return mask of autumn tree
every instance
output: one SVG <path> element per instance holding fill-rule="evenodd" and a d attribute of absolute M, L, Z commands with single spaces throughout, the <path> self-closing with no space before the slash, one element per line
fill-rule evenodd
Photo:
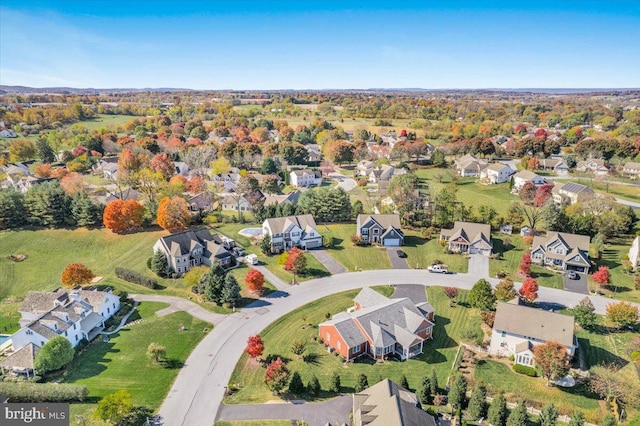
<path fill-rule="evenodd" d="M 61 282 L 65 287 L 72 288 L 79 285 L 88 284 L 95 277 L 92 271 L 84 265 L 80 263 L 73 263 L 67 265 L 62 273 Z"/>
<path fill-rule="evenodd" d="M 60 184 L 64 191 L 67 195 L 72 196 L 77 193 L 84 190 L 84 183 L 83 176 L 78 173 L 69 173 L 60 180 Z"/>
<path fill-rule="evenodd" d="M 625 384 L 625 381 L 619 377 L 618 372 L 620 368 L 617 364 L 610 364 L 608 365 L 603 365 L 595 366 L 590 369 L 589 382 L 589 388 L 607 402 L 615 400 L 623 401 L 627 397 L 629 386 Z"/>
<path fill-rule="evenodd" d="M 161 200 L 158 207 L 157 222 L 162 228 L 172 233 L 182 231 L 188 228 L 191 218 L 191 214 L 188 208 L 187 202 L 183 198 L 175 196 L 171 198 L 165 197 Z"/>
<path fill-rule="evenodd" d="M 118 199 L 109 203 L 105 208 L 103 215 L 103 222 L 106 228 L 111 230 L 116 233 L 120 233 L 132 231 L 140 227 L 142 223 L 144 208 L 138 201 L 132 199 L 125 201 Z"/>
<path fill-rule="evenodd" d="M 288 252 L 287 261 L 286 259 L 285 269 L 294 273 L 297 275 L 304 275 L 307 270 L 307 265 L 306 258 L 303 251 L 296 247 L 294 247 Z"/>
<path fill-rule="evenodd" d="M 98 402 L 96 410 L 94 413 L 94 417 L 111 423 L 116 425 L 122 419 L 131 411 L 132 407 L 131 395 L 126 390 L 119 390 L 112 394 L 109 394 L 104 397 Z"/>
<path fill-rule="evenodd" d="M 32 140 L 24 139 L 19 139 L 14 141 L 10 144 L 8 149 L 9 153 L 9 157 L 12 162 L 18 162 L 28 160 L 36 157 L 36 147 Z"/>
<path fill-rule="evenodd" d="M 445 295 L 450 299 L 450 306 L 453 302 L 453 298 L 454 300 L 458 295 L 458 288 L 454 287 L 444 287 L 443 292 L 444 290 Z"/>
<path fill-rule="evenodd" d="M 247 346 L 245 350 L 249 357 L 253 359 L 261 357 L 264 351 L 264 343 L 259 334 L 255 334 L 257 335 L 250 336 L 247 342 Z"/>
<path fill-rule="evenodd" d="M 503 302 L 507 302 L 515 298 L 517 294 L 515 289 L 513 280 L 507 277 L 501 280 L 497 285 L 494 292 L 497 300 Z"/>
<path fill-rule="evenodd" d="M 632 326 L 638 322 L 638 307 L 628 302 L 622 301 L 621 302 L 608 304 L 606 308 L 606 318 L 620 328 L 627 326 Z"/>
<path fill-rule="evenodd" d="M 278 357 L 270 363 L 267 367 L 264 380 L 268 388 L 273 392 L 277 394 L 281 392 L 287 386 L 289 379 L 289 371 L 284 362 L 280 357 Z"/>
<path fill-rule="evenodd" d="M 186 182 L 186 188 L 189 193 L 193 195 L 203 192 L 207 190 L 207 185 L 203 178 L 199 176 L 194 176 Z"/>
<path fill-rule="evenodd" d="M 533 199 L 533 203 L 536 207 L 540 207 L 544 206 L 547 201 L 552 197 L 552 191 L 553 185 L 549 184 L 545 184 L 540 186 L 536 191 Z"/>
<path fill-rule="evenodd" d="M 264 276 L 261 272 L 256 269 L 251 269 L 247 274 L 245 278 L 245 283 L 249 291 L 255 293 L 261 293 L 264 287 Z"/>
<path fill-rule="evenodd" d="M 526 182 L 518 192 L 519 197 L 525 204 L 529 205 L 533 204 L 535 196 L 537 190 L 535 185 L 531 182 Z"/>
<path fill-rule="evenodd" d="M 568 373 L 570 366 L 569 364 L 570 358 L 565 346 L 558 342 L 550 341 L 545 343 L 534 346 L 533 351 L 535 364 L 542 372 L 547 381 L 547 386 L 549 386 L 552 380 L 556 380 L 563 377 Z"/>
<path fill-rule="evenodd" d="M 146 354 L 150 358 L 156 363 L 159 363 L 166 355 L 166 347 L 152 341 L 148 346 Z"/>
<path fill-rule="evenodd" d="M 161 153 L 163 154 L 158 154 L 153 157 L 150 164 L 152 170 L 156 172 L 160 172 L 167 181 L 177 172 L 175 166 L 173 162 L 166 153 Z"/>
<path fill-rule="evenodd" d="M 524 281 L 519 291 L 520 298 L 526 303 L 531 304 L 538 298 L 538 284 L 534 278 L 528 277 Z"/>
<path fill-rule="evenodd" d="M 595 281 L 601 285 L 605 285 L 610 283 L 610 277 L 611 279 L 609 268 L 606 266 L 601 266 L 596 272 L 591 275 L 591 278 Z"/>
<path fill-rule="evenodd" d="M 522 257 L 521 261 L 519 265 L 519 270 L 521 274 L 525 276 L 529 276 L 531 272 L 531 262 L 532 264 L 531 256 L 530 252 L 527 252 L 522 255 Z"/>
<path fill-rule="evenodd" d="M 52 166 L 49 164 L 45 163 L 39 165 L 34 168 L 34 172 L 35 176 L 43 178 L 50 178 L 53 172 Z"/>

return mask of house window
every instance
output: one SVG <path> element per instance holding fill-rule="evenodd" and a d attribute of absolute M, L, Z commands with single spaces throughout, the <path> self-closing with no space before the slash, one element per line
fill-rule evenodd
<path fill-rule="evenodd" d="M 375 351 L 376 355 L 377 356 L 381 356 L 382 354 L 382 348 L 376 347 Z"/>
<path fill-rule="evenodd" d="M 66 331 L 64 332 L 65 336 L 68 336 L 68 332 Z"/>
<path fill-rule="evenodd" d="M 115 303 L 112 304 L 114 309 L 115 309 L 116 305 L 115 307 Z"/>
<path fill-rule="evenodd" d="M 107 313 L 110 313 L 110 308 L 107 307 Z"/>
<path fill-rule="evenodd" d="M 41 346 L 40 344 L 41 347 L 44 346 L 45 342 L 43 341 L 41 341 Z"/>
<path fill-rule="evenodd" d="M 392 352 L 393 348 L 393 346 L 387 346 L 389 347 L 385 347 L 384 353 L 387 354 Z"/>
<path fill-rule="evenodd" d="M 76 329 L 76 325 L 74 322 L 73 327 L 74 331 Z"/>
<path fill-rule="evenodd" d="M 368 228 L 364 228 L 362 229 L 361 230 L 361 234 L 363 235 L 367 235 L 368 233 Z"/>
<path fill-rule="evenodd" d="M 501 337 L 506 337 L 506 332 L 504 331 L 501 332 Z"/>
<path fill-rule="evenodd" d="M 328 331 L 326 334 L 326 341 L 329 342 L 330 340 L 330 334 Z"/>
<path fill-rule="evenodd" d="M 361 345 L 359 345 L 361 344 L 357 345 L 352 349 L 352 353 L 357 353 L 361 351 Z"/>
<path fill-rule="evenodd" d="M 341 343 L 342 342 L 338 341 L 336 347 L 337 345 L 337 349 L 340 350 L 341 348 Z"/>
<path fill-rule="evenodd" d="M 377 234 L 375 235 L 379 234 L 379 229 L 374 229 L 372 230 L 373 234 Z"/>
<path fill-rule="evenodd" d="M 29 335 L 33 335 L 33 332 L 31 330 L 27 330 L 26 334 Z"/>
<path fill-rule="evenodd" d="M 75 340 L 78 341 L 78 335 L 75 335 Z"/>

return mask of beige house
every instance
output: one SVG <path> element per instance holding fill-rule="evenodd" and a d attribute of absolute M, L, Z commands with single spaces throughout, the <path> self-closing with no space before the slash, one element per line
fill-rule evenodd
<path fill-rule="evenodd" d="M 603 159 L 588 159 L 590 160 L 581 161 L 577 163 L 576 167 L 576 171 L 584 173 L 591 173 L 600 176 L 606 175 L 609 173 L 609 169 Z"/>
<path fill-rule="evenodd" d="M 640 163 L 636 162 L 628 162 L 623 166 L 622 173 L 622 174 L 632 178 L 636 178 L 637 179 L 640 175 Z"/>
<path fill-rule="evenodd" d="M 594 190 L 584 185 L 572 182 L 567 182 L 565 183 L 559 183 L 554 186 L 552 190 L 552 196 L 555 203 L 560 204 L 564 203 L 573 204 L 584 201 L 595 196 Z"/>
<path fill-rule="evenodd" d="M 440 240 L 446 241 L 449 249 L 454 252 L 459 252 L 473 254 L 478 253 L 487 256 L 491 255 L 493 246 L 491 240 L 491 232 L 490 225 L 485 224 L 456 221 L 452 229 L 441 229 Z"/>
<path fill-rule="evenodd" d="M 435 418 L 420 408 L 420 404 L 416 394 L 394 383 L 388 379 L 385 379 L 359 393 L 353 394 L 353 406 L 352 417 L 354 426 L 436 426 Z"/>
<path fill-rule="evenodd" d="M 458 173 L 462 177 L 480 177 L 483 170 L 488 166 L 488 162 L 486 160 L 477 158 L 471 154 L 468 154 L 454 161 L 454 166 Z"/>
<path fill-rule="evenodd" d="M 546 158 L 539 160 L 539 168 L 543 170 L 549 170 L 554 172 L 559 175 L 567 175 L 569 171 L 569 167 L 564 160 L 555 158 Z"/>
<path fill-rule="evenodd" d="M 481 181 L 485 181 L 491 184 L 499 184 L 508 182 L 511 176 L 517 172 L 508 166 L 508 165 L 500 163 L 492 163 L 483 170 L 481 172 Z"/>
<path fill-rule="evenodd" d="M 510 303 L 498 302 L 494 322 L 489 350 L 491 354 L 507 357 L 514 356 L 514 363 L 534 367 L 533 347 L 537 345 L 552 341 L 558 342 L 564 346 L 571 357 L 579 345 L 574 335 L 574 317 Z"/>

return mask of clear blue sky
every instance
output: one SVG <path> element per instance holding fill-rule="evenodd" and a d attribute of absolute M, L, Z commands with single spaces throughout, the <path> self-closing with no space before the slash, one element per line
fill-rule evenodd
<path fill-rule="evenodd" d="M 640 1 L 428 1 L 287 1 L 108 1 L 2 0 L 0 7 L 0 84 L 10 85 L 115 88 L 167 87 L 209 89 L 434 88 L 593 88 L 640 87 Z"/>

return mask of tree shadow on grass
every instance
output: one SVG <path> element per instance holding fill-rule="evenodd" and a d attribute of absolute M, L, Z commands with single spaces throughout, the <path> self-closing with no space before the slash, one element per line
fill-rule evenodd
<path fill-rule="evenodd" d="M 177 359 L 166 359 L 161 362 L 164 368 L 169 369 L 179 369 L 183 367 L 185 363 Z"/>
<path fill-rule="evenodd" d="M 278 354 L 267 354 L 261 361 L 263 367 L 267 366 L 272 362 L 279 358 L 286 364 L 292 361 L 292 359 Z"/>
<path fill-rule="evenodd" d="M 316 366 L 320 364 L 321 358 L 323 358 L 327 356 L 328 355 L 316 353 L 308 353 L 303 356 L 302 359 L 305 363 Z"/>
<path fill-rule="evenodd" d="M 417 247 L 422 245 L 426 243 L 428 241 L 423 238 L 416 236 L 406 236 L 404 242 L 404 246 L 409 247 Z"/>
<path fill-rule="evenodd" d="M 307 274 L 305 274 L 305 277 L 310 277 L 315 278 L 326 277 L 332 275 L 327 271 L 326 271 L 319 269 L 313 268 L 309 268 Z"/>

